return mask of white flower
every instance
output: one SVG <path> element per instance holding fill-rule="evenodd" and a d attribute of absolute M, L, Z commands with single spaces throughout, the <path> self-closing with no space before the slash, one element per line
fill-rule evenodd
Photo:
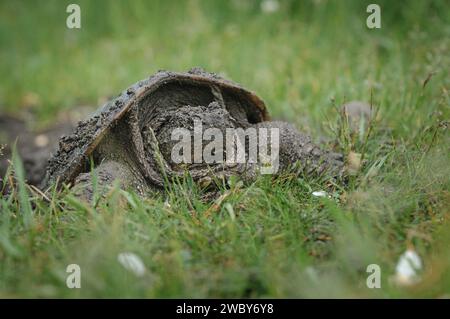
<path fill-rule="evenodd" d="M 265 13 L 272 13 L 278 11 L 279 7 L 279 4 L 277 0 L 265 0 L 261 2 L 261 10 Z"/>
<path fill-rule="evenodd" d="M 171 208 L 171 204 L 169 203 L 169 199 L 166 199 L 164 203 L 164 208 L 169 209 Z"/>
<path fill-rule="evenodd" d="M 312 195 L 316 197 L 329 197 L 327 193 L 326 192 L 321 190 L 322 191 L 316 191 L 312 192 Z"/>
<path fill-rule="evenodd" d="M 131 272 L 135 274 L 136 276 L 141 277 L 145 274 L 146 270 L 146 268 L 143 262 L 140 257 L 133 253 L 127 252 L 123 252 L 125 253 L 120 253 L 117 258 L 119 263 L 126 269 Z"/>
<path fill-rule="evenodd" d="M 394 282 L 400 285 L 405 286 L 414 284 L 418 282 L 419 278 L 417 271 L 420 271 L 422 268 L 422 262 L 420 258 L 416 252 L 412 249 L 408 249 L 405 253 L 401 255 L 397 264 L 396 269 L 396 273 L 394 277 Z"/>

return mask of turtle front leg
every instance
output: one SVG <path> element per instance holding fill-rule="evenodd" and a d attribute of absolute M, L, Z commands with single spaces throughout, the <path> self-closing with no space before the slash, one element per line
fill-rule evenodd
<path fill-rule="evenodd" d="M 337 178 L 342 177 L 344 170 L 343 158 L 342 154 L 332 152 L 324 150 L 312 142 L 311 138 L 307 135 L 300 132 L 292 125 L 288 123 L 279 121 L 271 121 L 256 124 L 256 128 L 279 129 L 279 172 L 289 169 L 293 164 L 298 163 L 305 173 L 304 174 L 321 176 L 327 173 L 330 177 Z"/>
<path fill-rule="evenodd" d="M 144 184 L 140 182 L 141 178 L 136 178 L 136 177 L 131 170 L 128 165 L 115 161 L 109 160 L 103 162 L 95 168 L 92 172 L 82 173 L 75 178 L 75 195 L 78 197 L 88 201 L 91 201 L 96 191 L 100 194 L 104 194 L 106 190 L 112 186 L 115 181 L 118 181 L 120 188 L 125 189 L 132 188 L 138 192 L 143 193 Z"/>

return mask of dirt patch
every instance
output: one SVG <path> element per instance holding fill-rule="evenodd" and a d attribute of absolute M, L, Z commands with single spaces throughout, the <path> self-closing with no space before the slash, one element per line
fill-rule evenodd
<path fill-rule="evenodd" d="M 36 131 L 29 128 L 25 121 L 19 118 L 8 115 L 0 115 L 0 144 L 4 146 L 3 154 L 0 158 L 0 179 L 4 176 L 10 163 L 13 146 L 15 142 L 19 154 L 23 162 L 26 179 L 29 184 L 38 185 L 42 182 L 45 172 L 49 157 L 57 148 L 60 137 L 71 132 L 74 127 L 71 121 L 62 121 L 46 129 Z"/>

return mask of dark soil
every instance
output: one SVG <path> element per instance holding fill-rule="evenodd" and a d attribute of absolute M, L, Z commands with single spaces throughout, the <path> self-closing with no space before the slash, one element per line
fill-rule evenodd
<path fill-rule="evenodd" d="M 73 131 L 73 124 L 69 121 L 62 121 L 44 130 L 35 131 L 30 129 L 24 120 L 8 115 L 0 115 L 0 145 L 4 146 L 2 151 L 3 155 L 0 156 L 0 178 L 4 177 L 11 159 L 13 146 L 16 143 L 17 150 L 23 162 L 27 183 L 34 185 L 39 185 L 42 181 L 44 177 L 47 164 L 50 156 L 57 148 L 60 137 Z"/>

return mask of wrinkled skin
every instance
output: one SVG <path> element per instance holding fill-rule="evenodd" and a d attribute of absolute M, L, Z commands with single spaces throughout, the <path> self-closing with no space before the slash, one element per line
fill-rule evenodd
<path fill-rule="evenodd" d="M 343 173 L 342 155 L 323 150 L 313 143 L 310 137 L 298 131 L 289 123 L 274 121 L 265 121 L 266 116 L 263 103 L 257 97 L 235 84 L 198 69 L 195 69 L 186 74 L 194 79 L 183 78 L 184 74 L 160 73 L 128 89 L 117 98 L 103 107 L 97 115 L 79 124 L 74 133 L 61 139 L 58 152 L 51 158 L 47 172 L 47 178 L 44 186 L 48 186 L 60 177 L 63 181 L 78 185 L 81 197 L 91 198 L 93 190 L 92 175 L 96 177 L 96 186 L 100 189 L 107 187 L 116 179 L 122 188 L 130 188 L 142 194 L 149 190 L 163 189 L 165 181 L 171 181 L 173 177 L 183 177 L 187 170 L 194 180 L 203 184 L 212 180 L 221 180 L 236 175 L 247 181 L 253 181 L 260 172 L 259 164 L 246 163 L 240 164 L 215 163 L 175 164 L 170 157 L 175 141 L 171 140 L 172 131 L 180 127 L 192 131 L 194 120 L 201 121 L 204 130 L 208 128 L 216 128 L 223 132 L 228 128 L 276 128 L 280 129 L 279 150 L 279 169 L 275 174 L 280 174 L 295 164 L 306 174 L 329 175 L 338 179 Z M 153 83 L 163 83 L 158 88 L 131 105 L 126 103 L 141 88 L 152 87 Z M 90 171 L 90 164 L 94 165 L 94 175 Z M 203 141 L 204 148 L 210 141 Z M 170 83 L 167 78 L 177 80 Z"/>

